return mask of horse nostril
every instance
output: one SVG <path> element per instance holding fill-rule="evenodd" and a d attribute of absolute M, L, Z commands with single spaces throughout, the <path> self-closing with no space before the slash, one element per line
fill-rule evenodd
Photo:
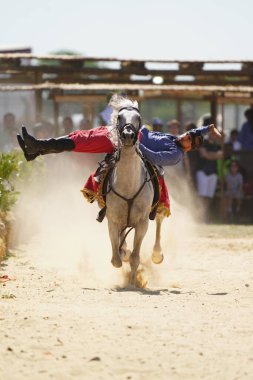
<path fill-rule="evenodd" d="M 125 139 L 127 139 L 127 138 L 132 140 L 132 138 L 133 140 L 135 135 L 133 131 L 125 131 L 122 133 L 122 137 Z"/>

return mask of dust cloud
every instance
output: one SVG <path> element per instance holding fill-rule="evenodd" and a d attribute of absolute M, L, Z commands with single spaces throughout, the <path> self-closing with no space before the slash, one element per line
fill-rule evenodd
<path fill-rule="evenodd" d="M 84 198 L 80 191 L 89 175 L 97 166 L 98 156 L 68 153 L 45 157 L 45 169 L 44 174 L 32 181 L 22 185 L 19 200 L 14 211 L 16 220 L 14 225 L 13 238 L 15 246 L 21 250 L 25 250 L 35 264 L 55 271 L 58 275 L 71 276 L 87 287 L 105 287 L 126 286 L 129 269 L 129 264 L 124 264 L 122 269 L 114 269 L 111 264 L 111 248 L 106 217 L 102 223 L 96 222 L 96 217 L 99 210 L 97 204 L 89 204 Z M 162 246 L 165 259 L 161 265 L 154 265 L 150 260 L 155 237 L 155 222 L 150 222 L 148 232 L 144 240 L 141 251 L 141 259 L 144 275 L 148 281 L 148 286 L 169 286 L 170 280 L 170 271 L 179 267 L 184 260 L 190 260 L 189 251 L 189 242 L 196 234 L 195 216 L 192 211 L 197 209 L 188 187 L 183 181 L 179 186 L 169 179 L 169 186 L 172 215 L 164 220 L 162 228 Z M 130 248 L 132 243 L 130 236 L 129 242 Z"/>

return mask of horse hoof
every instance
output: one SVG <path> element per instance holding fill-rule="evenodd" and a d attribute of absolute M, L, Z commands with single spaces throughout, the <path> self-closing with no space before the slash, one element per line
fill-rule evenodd
<path fill-rule="evenodd" d="M 118 268 L 122 267 L 122 262 L 120 258 L 121 257 L 115 257 L 114 259 L 114 256 L 111 260 L 112 265 L 116 268 Z"/>
<path fill-rule="evenodd" d="M 154 251 L 152 254 L 152 259 L 153 263 L 158 264 L 162 263 L 163 259 L 164 259 L 164 255 L 162 253 Z"/>
<path fill-rule="evenodd" d="M 124 251 L 121 257 L 122 257 L 122 261 L 127 262 L 129 262 L 130 254 L 131 256 L 131 252 L 128 248 L 126 251 Z"/>
<path fill-rule="evenodd" d="M 147 287 L 148 281 L 144 274 L 144 270 L 142 269 L 141 269 L 137 271 L 136 278 L 136 284 L 135 284 L 137 288 L 143 289 Z"/>

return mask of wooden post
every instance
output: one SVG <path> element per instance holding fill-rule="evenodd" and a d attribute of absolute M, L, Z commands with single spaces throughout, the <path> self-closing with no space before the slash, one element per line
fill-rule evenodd
<path fill-rule="evenodd" d="M 226 201 L 224 188 L 225 183 L 224 162 L 224 141 L 225 137 L 224 128 L 224 103 L 222 103 L 222 111 L 221 109 L 222 115 L 222 125 L 221 123 L 222 130 L 221 132 L 222 136 L 221 143 L 221 147 L 223 154 L 222 158 L 221 159 L 221 180 L 220 178 L 221 184 L 220 182 L 221 188 L 221 196 L 220 213 L 220 217 L 222 221 L 225 219 L 226 207 Z"/>
<path fill-rule="evenodd" d="M 90 123 L 90 128 L 92 128 L 94 127 L 95 117 L 96 105 L 96 101 L 94 100 L 90 100 L 86 102 L 85 106 L 86 112 L 85 111 L 86 117 L 86 119 L 88 119 Z"/>
<path fill-rule="evenodd" d="M 53 103 L 54 105 L 54 109 L 53 107 L 54 113 L 54 117 L 55 133 L 56 137 L 58 137 L 60 132 L 59 127 L 59 106 L 58 102 L 54 99 Z"/>
<path fill-rule="evenodd" d="M 40 122 L 42 119 L 42 91 L 40 90 L 35 90 L 35 104 L 36 114 L 35 116 L 36 122 Z M 39 72 L 35 74 L 35 82 L 36 84 L 40 84 L 40 81 L 41 75 Z"/>
<path fill-rule="evenodd" d="M 221 192 L 220 196 L 219 213 L 218 213 L 221 220 L 223 219 L 224 214 L 223 210 L 224 210 L 225 197 L 224 188 L 224 160 L 222 156 L 221 161 L 221 168 L 220 187 Z M 213 92 L 211 99 L 211 117 L 212 121 L 216 126 L 217 120 L 217 94 Z M 224 121 L 222 117 L 222 133 L 221 148 L 224 153 L 224 136 L 223 132 L 224 126 Z M 222 114 L 224 109 L 223 103 L 222 102 Z"/>
<path fill-rule="evenodd" d="M 213 123 L 216 125 L 217 117 L 217 97 L 216 93 L 213 93 L 212 97 L 211 98 L 211 115 Z"/>
<path fill-rule="evenodd" d="M 182 120 L 181 107 L 181 99 L 176 99 L 176 119 L 178 120 L 180 127 L 180 133 L 184 132 L 183 131 L 181 125 Z"/>
<path fill-rule="evenodd" d="M 35 116 L 36 122 L 40 122 L 42 119 L 42 91 L 40 90 L 36 90 L 35 93 L 35 100 L 36 114 Z"/>

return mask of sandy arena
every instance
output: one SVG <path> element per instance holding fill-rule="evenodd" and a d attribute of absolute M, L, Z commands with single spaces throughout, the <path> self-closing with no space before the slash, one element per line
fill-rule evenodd
<path fill-rule="evenodd" d="M 190 214 L 174 203 L 172 217 L 163 225 L 164 262 L 158 266 L 151 264 L 149 259 L 154 237 L 154 225 L 151 226 L 142 248 L 144 275 L 148 280 L 148 288 L 132 291 L 125 287 L 128 269 L 116 270 L 110 264 L 110 246 L 106 223 L 100 224 L 94 221 L 98 208 L 84 203 L 76 189 L 81 188 L 81 183 L 66 185 L 62 191 L 61 183 L 57 182 L 57 197 L 52 189 L 55 188 L 53 179 L 47 192 L 40 188 L 41 193 L 31 197 L 31 192 L 22 195 L 17 211 L 19 225 L 15 236 L 18 246 L 13 255 L 1 267 L 1 275 L 8 275 L 12 280 L 0 285 L 1 293 L 0 332 L 0 380 L 40 379 L 117 379 L 160 379 L 183 379 L 230 380 L 253 379 L 253 251 L 253 226 L 196 225 Z"/>

